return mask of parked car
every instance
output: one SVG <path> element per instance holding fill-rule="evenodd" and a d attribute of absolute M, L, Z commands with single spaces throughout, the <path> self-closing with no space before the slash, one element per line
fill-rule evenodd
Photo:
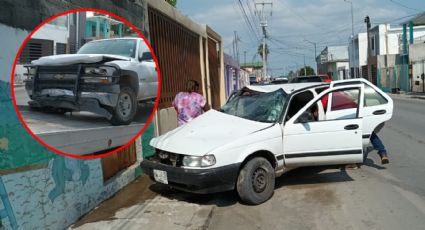
<path fill-rule="evenodd" d="M 335 81 L 329 84 L 319 83 L 307 83 L 259 86 L 248 86 L 232 94 L 220 111 L 210 110 L 189 123 L 154 139 L 149 143 L 156 149 L 156 154 L 141 163 L 141 168 L 155 181 L 178 189 L 195 193 L 210 193 L 236 189 L 241 199 L 248 204 L 259 204 L 269 199 L 273 194 L 276 178 L 291 169 L 304 166 L 328 165 L 358 163 L 363 161 L 363 147 L 368 144 L 371 133 L 380 125 L 392 117 L 393 109 L 393 102 L 391 98 L 365 79 L 351 79 L 353 80 Z M 324 97 L 328 97 L 324 103 Z"/>
<path fill-rule="evenodd" d="M 32 62 L 32 65 L 28 66 L 28 78 L 25 82 L 26 90 L 31 100 L 28 104 L 33 108 L 38 108 L 42 110 L 53 110 L 60 113 L 71 111 L 89 111 L 104 116 L 114 125 L 126 125 L 131 123 L 137 111 L 138 102 L 143 101 L 155 100 L 157 95 L 158 81 L 155 63 L 149 50 L 143 39 L 139 38 L 121 38 L 117 39 L 106 39 L 89 42 L 82 46 L 76 54 L 67 54 L 42 57 Z"/>
<path fill-rule="evenodd" d="M 269 83 L 274 84 L 285 84 L 289 82 L 288 78 L 277 78 L 273 80 Z"/>
<path fill-rule="evenodd" d="M 332 82 L 332 78 L 330 76 L 326 75 L 318 75 L 322 80 L 324 82 L 330 82 L 328 83 Z"/>
<path fill-rule="evenodd" d="M 311 76 L 302 76 L 296 77 L 292 79 L 291 79 L 290 83 L 299 83 L 316 82 L 328 82 L 328 83 L 332 81 L 332 79 L 327 75 L 313 75 Z"/>

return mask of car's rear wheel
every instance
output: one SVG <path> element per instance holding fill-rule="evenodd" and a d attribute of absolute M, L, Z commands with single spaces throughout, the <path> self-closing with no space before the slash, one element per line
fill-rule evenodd
<path fill-rule="evenodd" d="M 255 157 L 247 162 L 240 171 L 238 176 L 236 188 L 239 196 L 244 203 L 255 205 L 260 204 L 270 199 L 273 194 L 275 185 L 275 172 L 270 162 L 266 159 L 262 157 Z"/>
<path fill-rule="evenodd" d="M 132 122 L 137 111 L 137 101 L 135 92 L 129 87 L 125 86 L 123 87 L 122 87 L 118 96 L 118 101 L 116 106 L 110 110 L 112 114 L 112 118 L 110 120 L 111 124 L 116 125 L 127 125 L 131 123 Z"/>

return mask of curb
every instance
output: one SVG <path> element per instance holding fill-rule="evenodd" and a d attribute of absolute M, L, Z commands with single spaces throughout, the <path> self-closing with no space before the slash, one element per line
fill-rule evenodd
<path fill-rule="evenodd" d="M 412 95 L 400 94 L 389 94 L 390 97 L 398 98 L 403 99 L 414 99 L 425 100 L 425 96 L 416 96 Z"/>

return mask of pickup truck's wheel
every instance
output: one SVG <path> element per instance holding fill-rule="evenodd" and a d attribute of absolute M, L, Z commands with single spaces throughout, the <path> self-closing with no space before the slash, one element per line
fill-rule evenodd
<path fill-rule="evenodd" d="M 260 204 L 266 201 L 273 195 L 275 184 L 275 173 L 273 168 L 269 161 L 262 157 L 256 157 L 247 162 L 240 171 L 238 176 L 236 189 L 242 201 L 252 205 Z"/>
<path fill-rule="evenodd" d="M 124 86 L 126 87 L 122 87 L 118 96 L 118 101 L 116 107 L 112 108 L 111 109 L 112 117 L 110 121 L 112 125 L 127 125 L 131 123 L 137 111 L 137 104 L 136 95 L 134 91 L 129 87 Z"/>

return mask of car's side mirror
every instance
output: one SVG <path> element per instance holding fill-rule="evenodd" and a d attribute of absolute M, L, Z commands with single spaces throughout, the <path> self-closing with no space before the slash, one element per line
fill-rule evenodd
<path fill-rule="evenodd" d="M 140 62 L 144 61 L 148 61 L 153 60 L 153 58 L 151 52 L 143 52 L 141 56 L 139 54 L 139 60 Z"/>
<path fill-rule="evenodd" d="M 309 112 L 305 111 L 305 112 L 301 114 L 299 118 L 297 119 L 296 123 L 308 123 L 310 120 L 310 116 Z"/>

